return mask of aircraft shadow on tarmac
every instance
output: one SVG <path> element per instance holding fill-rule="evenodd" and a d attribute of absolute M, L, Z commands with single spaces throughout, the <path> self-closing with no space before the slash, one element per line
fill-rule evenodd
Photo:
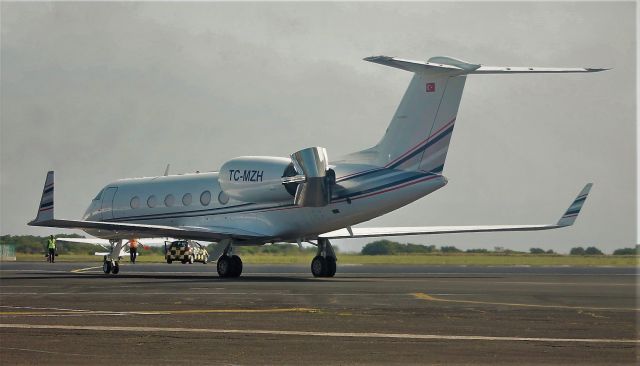
<path fill-rule="evenodd" d="M 406 279 L 499 279 L 505 277 L 493 275 L 489 276 L 431 275 L 413 275 L 408 277 L 388 276 L 373 276 L 352 274 L 348 274 L 348 277 L 322 278 L 305 277 L 269 276 L 262 275 L 254 276 L 250 274 L 242 276 L 238 278 L 221 278 L 214 274 L 183 274 L 179 275 L 173 274 L 118 274 L 117 276 L 101 274 L 85 273 L 66 273 L 62 274 L 30 275 L 24 275 L 12 277 L 3 276 L 3 280 L 16 279 L 16 280 L 27 279 L 37 280 L 81 278 L 92 279 L 100 278 L 107 281 L 111 281 L 119 279 L 135 279 L 156 280 L 155 283 L 184 281 L 195 282 L 242 282 L 246 283 L 259 282 L 360 282 L 364 280 Z"/>

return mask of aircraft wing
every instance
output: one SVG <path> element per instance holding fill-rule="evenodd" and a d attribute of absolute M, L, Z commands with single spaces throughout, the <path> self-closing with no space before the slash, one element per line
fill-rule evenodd
<path fill-rule="evenodd" d="M 63 237 L 57 237 L 56 240 L 60 242 L 80 243 L 100 245 L 103 246 L 109 246 L 110 244 L 109 239 L 92 238 L 85 238 Z M 163 246 L 166 241 L 173 241 L 177 239 L 172 238 L 165 237 L 161 238 L 149 238 L 137 239 L 138 243 L 144 246 Z"/>
<path fill-rule="evenodd" d="M 336 239 L 353 238 L 374 237 L 397 236 L 455 233 L 488 232 L 513 231 L 531 231 L 555 229 L 573 225 L 590 191 L 592 184 L 590 183 L 585 186 L 560 219 L 556 224 L 538 225 L 494 225 L 472 226 L 442 226 L 420 227 L 389 227 L 367 228 L 346 228 L 326 233 L 319 235 L 319 238 Z"/>
<path fill-rule="evenodd" d="M 266 238 L 260 234 L 231 228 L 205 227 L 181 227 L 158 225 L 139 224 L 112 222 L 50 219 L 52 220 L 40 221 L 35 220 L 28 223 L 31 226 L 38 226 L 85 230 L 88 229 L 104 233 L 104 237 L 124 239 L 132 237 L 139 238 L 159 237 L 160 236 L 209 241 L 219 241 L 225 239 L 232 238 L 242 240 L 248 240 L 258 238 Z"/>

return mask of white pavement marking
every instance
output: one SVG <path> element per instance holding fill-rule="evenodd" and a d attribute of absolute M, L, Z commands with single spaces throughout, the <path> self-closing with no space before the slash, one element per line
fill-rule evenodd
<path fill-rule="evenodd" d="M 159 332 L 233 334 L 256 335 L 297 336 L 329 337 L 364 338 L 395 339 L 428 340 L 487 341 L 511 341 L 534 342 L 565 343 L 598 343 L 621 344 L 640 344 L 640 340 L 634 339 L 597 339 L 575 338 L 546 338 L 524 337 L 504 337 L 468 335 L 409 334 L 364 332 L 325 332 L 303 331 L 277 330 L 239 329 L 181 328 L 157 327 L 132 327 L 110 326 L 88 326 L 54 325 L 12 324 L 0 324 L 0 328 L 27 329 L 74 330 L 128 332 Z"/>
<path fill-rule="evenodd" d="M 80 356 L 84 357 L 86 356 L 90 356 L 90 355 L 65 352 L 61 352 L 49 351 L 32 349 L 24 348 L 4 347 L 0 347 L 0 349 L 10 350 L 14 350 L 26 352 L 34 352 L 38 353 L 55 354 L 65 355 Z"/>

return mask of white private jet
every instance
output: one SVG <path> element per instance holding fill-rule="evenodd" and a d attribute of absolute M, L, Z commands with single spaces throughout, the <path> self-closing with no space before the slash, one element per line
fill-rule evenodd
<path fill-rule="evenodd" d="M 310 147 L 294 153 L 289 157 L 247 156 L 231 159 L 222 165 L 219 172 L 173 175 L 118 180 L 105 186 L 93 199 L 82 220 L 54 219 L 54 173 L 48 171 L 36 219 L 28 225 L 78 229 L 109 242 L 111 251 L 104 258 L 104 273 L 118 273 L 123 242 L 130 239 L 168 237 L 218 242 L 225 248 L 217 263 L 219 277 L 239 277 L 242 271 L 242 260 L 233 253 L 233 246 L 252 245 L 279 242 L 309 242 L 317 246 L 317 254 L 311 264 L 311 273 L 317 277 L 333 277 L 336 271 L 336 256 L 329 239 L 452 233 L 545 230 L 572 226 L 592 186 L 587 184 L 557 223 L 545 225 L 513 225 L 361 228 L 353 226 L 400 208 L 446 185 L 448 181 L 442 173 L 466 78 L 470 74 L 490 74 L 577 73 L 602 71 L 607 69 L 581 68 L 494 67 L 468 63 L 448 57 L 434 57 L 425 62 L 375 55 L 364 60 L 412 72 L 414 76 L 382 139 L 372 148 L 350 154 L 330 163 L 323 147 Z"/>

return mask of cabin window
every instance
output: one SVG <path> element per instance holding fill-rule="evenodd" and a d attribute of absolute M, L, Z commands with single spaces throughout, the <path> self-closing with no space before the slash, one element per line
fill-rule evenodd
<path fill-rule="evenodd" d="M 229 196 L 225 193 L 222 191 L 221 191 L 218 196 L 218 200 L 220 204 L 225 205 L 227 204 L 229 200 Z"/>
<path fill-rule="evenodd" d="M 182 198 L 182 202 L 184 206 L 189 206 L 192 202 L 192 195 L 189 193 L 185 193 Z"/>
<path fill-rule="evenodd" d="M 172 207 L 175 203 L 175 198 L 172 194 L 168 194 L 165 198 L 164 202 L 166 207 Z"/>
<path fill-rule="evenodd" d="M 140 202 L 140 200 L 138 196 L 134 196 L 131 200 L 130 202 L 130 206 L 132 209 L 136 209 L 139 208 Z"/>
<path fill-rule="evenodd" d="M 156 206 L 157 202 L 155 195 L 151 195 L 147 200 L 147 204 L 149 208 L 154 208 Z"/>
<path fill-rule="evenodd" d="M 211 200 L 211 195 L 210 191 L 205 191 L 201 194 L 200 198 L 200 201 L 203 206 L 208 206 Z"/>

